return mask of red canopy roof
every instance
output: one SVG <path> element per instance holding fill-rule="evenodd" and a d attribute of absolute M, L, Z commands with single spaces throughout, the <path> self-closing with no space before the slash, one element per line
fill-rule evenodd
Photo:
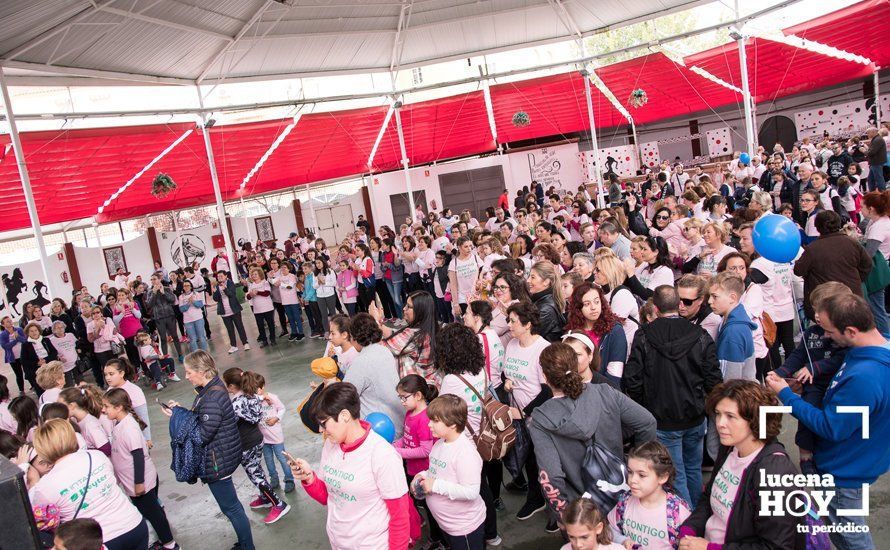
<path fill-rule="evenodd" d="M 890 0 L 866 0 L 807 22 L 784 29 L 785 35 L 793 35 L 869 58 L 880 67 L 890 66 L 890 50 L 886 38 L 890 33 Z"/>
<path fill-rule="evenodd" d="M 748 41 L 746 47 L 749 84 L 755 102 L 764 102 L 810 90 L 826 87 L 870 75 L 873 70 L 867 66 L 761 38 L 755 38 Z M 741 88 L 741 73 L 737 43 L 731 43 L 686 57 L 684 61 L 688 67 L 697 66 L 733 85 Z"/>

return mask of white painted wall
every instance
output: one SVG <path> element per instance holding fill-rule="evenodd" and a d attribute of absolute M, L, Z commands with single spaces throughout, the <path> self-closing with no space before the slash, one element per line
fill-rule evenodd
<path fill-rule="evenodd" d="M 14 278 L 16 268 L 21 271 L 22 281 L 28 288 L 22 290 L 16 295 L 18 302 L 10 310 L 6 308 L 5 303 L 10 296 L 9 289 L 4 287 L 4 293 L 3 300 L 0 304 L 0 316 L 9 315 L 18 318 L 25 303 L 37 297 L 34 286 L 34 281 L 40 281 L 46 284 L 39 259 L 28 262 L 7 266 L 0 266 L 0 276 Z M 42 289 L 42 296 L 49 300 L 57 296 L 70 303 L 73 287 L 70 277 L 67 283 L 62 280 L 61 274 L 68 271 L 66 259 L 59 259 L 58 254 L 62 249 L 47 250 L 49 276 L 55 278 L 52 282 L 53 294 L 48 288 Z M 48 306 L 44 306 L 44 311 L 49 312 Z"/>

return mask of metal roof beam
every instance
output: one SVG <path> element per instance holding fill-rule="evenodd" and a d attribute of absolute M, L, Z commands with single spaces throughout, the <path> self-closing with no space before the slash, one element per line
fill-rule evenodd
<path fill-rule="evenodd" d="M 145 75 L 132 73 L 61 66 L 50 66 L 39 63 L 0 59 L 0 66 L 13 68 L 75 76 L 89 77 L 157 84 L 195 85 L 192 80 L 174 77 Z"/>
<path fill-rule="evenodd" d="M 267 0 L 258 11 L 247 21 L 231 40 L 231 41 L 224 45 L 204 68 L 196 80 L 195 83 L 200 85 L 207 76 L 214 65 L 240 41 L 251 27 L 258 21 L 273 3 L 273 0 Z"/>
<path fill-rule="evenodd" d="M 71 15 L 57 25 L 15 48 L 1 55 L 4 60 L 12 60 L 58 34 L 81 22 L 94 14 L 96 10 L 106 7 L 116 0 L 107 0 L 101 4 L 96 4 L 94 1 L 91 5 L 84 7 L 78 3 L 74 9 L 65 12 Z"/>
<path fill-rule="evenodd" d="M 184 31 L 186 32 L 201 34 L 231 43 L 234 39 L 227 35 L 214 31 L 163 19 L 147 16 L 140 13 L 109 7 L 110 2 L 103 5 L 96 5 L 96 10 L 99 11 L 116 15 L 127 18 Z"/>

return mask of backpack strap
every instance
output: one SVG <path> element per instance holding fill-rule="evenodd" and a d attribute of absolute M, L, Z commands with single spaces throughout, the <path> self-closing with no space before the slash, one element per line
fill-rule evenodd
<path fill-rule="evenodd" d="M 614 509 L 616 517 L 616 529 L 624 535 L 623 524 L 624 516 L 626 511 L 627 505 L 627 498 L 629 494 L 628 492 L 623 492 L 619 497 L 619 499 Z"/>
<path fill-rule="evenodd" d="M 487 378 L 491 377 L 490 365 L 491 365 L 487 335 L 486 335 L 484 331 L 478 333 L 482 337 L 483 342 L 485 358 L 485 367 Z"/>
<path fill-rule="evenodd" d="M 672 547 L 677 547 L 680 534 L 680 520 L 679 522 L 681 504 L 685 504 L 681 497 L 668 491 L 666 505 L 667 529 L 669 541 Z"/>
<path fill-rule="evenodd" d="M 461 380 L 476 396 L 480 401 L 481 406 L 482 404 L 482 415 L 485 416 L 484 398 L 461 374 L 454 375 Z M 468 421 L 466 426 L 469 430 L 474 440 L 476 440 L 477 436 Z M 485 380 L 485 384 L 487 388 L 488 383 L 488 379 L 486 375 Z"/>

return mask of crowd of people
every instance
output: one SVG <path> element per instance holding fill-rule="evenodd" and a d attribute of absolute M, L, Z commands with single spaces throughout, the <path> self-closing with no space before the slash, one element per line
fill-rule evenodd
<path fill-rule="evenodd" d="M 25 470 L 37 522 L 63 544 L 73 536 L 98 538 L 111 550 L 148 547 L 147 520 L 159 537 L 151 548 L 178 548 L 163 508 L 157 503 L 158 475 L 150 454 L 153 443 L 141 378 L 158 391 L 177 379 L 177 362 L 197 393 L 191 407 L 168 402 L 176 476 L 205 483 L 245 549 L 255 548 L 252 530 L 231 478 L 240 464 L 259 494 L 248 507 L 269 510 L 264 522 L 273 524 L 291 511 L 284 494 L 301 488 L 327 508 L 327 532 L 332 548 L 480 549 L 503 544 L 497 514 L 506 512 L 502 489 L 526 496 L 514 515 L 522 522 L 540 516 L 547 531 L 569 548 L 805 548 L 824 526 L 837 548 L 874 548 L 865 518 L 849 512 L 866 506 L 867 488 L 890 467 L 890 416 L 885 395 L 890 378 L 886 287 L 890 282 L 890 191 L 884 191 L 887 130 L 870 129 L 867 141 L 801 143 L 792 150 L 737 155 L 718 177 L 665 163 L 633 182 L 609 174 L 608 189 L 546 190 L 535 182 L 511 199 L 506 192 L 478 220 L 468 211 L 419 212 L 396 229 L 361 222 L 341 243 L 327 243 L 309 231 L 293 232 L 284 243 L 247 243 L 232 260 L 221 249 L 207 271 L 197 266 L 169 272 L 158 265 L 147 283 L 121 272 L 94 297 L 84 288 L 75 293 L 73 309 L 57 298 L 46 313 L 36 306 L 18 323 L 4 317 L 0 341 L 20 394 L 11 400 L 6 379 L 0 379 L 0 450 Z M 309 367 L 321 380 L 299 412 L 306 426 L 325 437 L 318 465 L 286 452 L 282 424 L 286 407 L 257 372 L 232 367 L 220 374 L 210 350 L 209 306 L 224 320 L 231 354 L 250 349 L 242 312 L 250 307 L 261 347 L 326 338 L 325 353 Z M 764 513 L 768 479 L 799 473 L 830 481 L 835 494 L 822 517 Z M 778 213 L 797 224 L 803 245 L 790 264 L 762 258 L 755 245 L 758 220 Z M 782 416 L 761 416 L 760 408 L 783 403 L 797 420 L 798 464 L 779 440 Z M 861 416 L 843 413 L 849 407 L 868 407 L 871 434 L 863 433 Z"/>

